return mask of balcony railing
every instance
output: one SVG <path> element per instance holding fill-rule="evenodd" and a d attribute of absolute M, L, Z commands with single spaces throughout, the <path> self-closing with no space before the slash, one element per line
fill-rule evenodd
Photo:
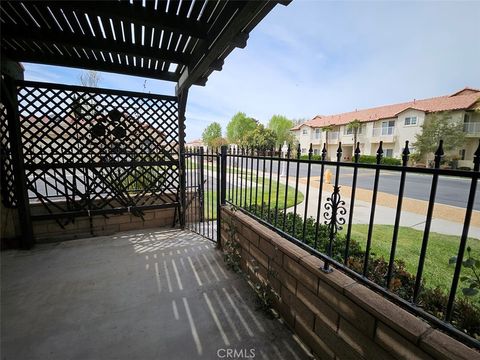
<path fill-rule="evenodd" d="M 480 122 L 471 122 L 469 123 L 464 123 L 464 132 L 468 134 L 479 134 L 480 136 Z"/>
<path fill-rule="evenodd" d="M 330 143 L 334 143 L 338 141 L 339 139 L 339 132 L 337 131 L 335 132 L 328 132 L 328 139 Z"/>
<path fill-rule="evenodd" d="M 324 140 L 322 140 L 322 134 L 318 134 L 318 135 L 314 133 L 315 134 L 312 134 L 311 138 L 311 142 L 314 144 L 319 144 L 323 143 Z"/>
<path fill-rule="evenodd" d="M 395 127 L 379 127 L 377 128 L 373 128 L 372 136 L 375 137 L 386 136 L 390 136 L 394 135 L 395 131 Z"/>
<path fill-rule="evenodd" d="M 407 141 L 402 158 L 402 166 L 384 165 L 381 144 L 377 152 L 376 164 L 359 163 L 361 153 L 357 152 L 353 162 L 342 162 L 342 147 L 336 151 L 336 161 L 328 161 L 329 154 L 323 152 L 320 160 L 313 160 L 313 151 L 310 147 L 309 159 L 301 158 L 300 148 L 279 157 L 280 151 L 243 151 L 227 152 L 226 148 L 222 149 L 222 174 L 217 175 L 217 179 L 224 179 L 220 193 L 221 203 L 232 205 L 324 261 L 324 270 L 328 272 L 332 266 L 367 284 L 391 300 L 429 321 L 437 327 L 473 346 L 478 347 L 479 342 L 453 326 L 457 320 L 458 293 L 464 290 L 465 282 L 463 276 L 468 272 L 462 264 L 471 256 L 466 252 L 472 214 L 477 208 L 474 201 L 479 174 L 480 156 L 476 156 L 472 163 L 474 171 L 440 169 L 443 153 L 442 142 L 436 152 L 434 168 L 415 168 L 407 166 L 409 154 Z M 436 194 L 442 181 L 451 176 L 461 178 L 465 183 L 465 210 L 457 247 L 451 251 L 452 270 L 444 281 L 440 293 L 445 302 L 438 312 L 432 313 L 426 310 L 423 305 L 429 295 L 438 296 L 426 279 L 431 271 L 427 254 L 431 243 L 435 243 L 433 208 L 437 205 Z M 402 250 L 401 220 L 407 210 L 401 207 L 408 186 L 407 177 L 421 175 L 428 191 L 425 224 L 414 267 L 404 269 L 404 264 L 398 255 Z M 381 258 L 376 255 L 378 242 L 373 236 L 376 225 L 375 211 L 379 214 L 383 211 L 377 208 L 377 197 L 381 197 L 384 170 L 397 173 L 400 179 L 393 191 L 396 198 L 395 220 L 392 229 L 391 246 Z M 356 194 L 359 172 L 370 172 L 373 184 L 366 238 L 359 241 L 352 227 L 362 215 L 358 210 Z M 324 185 L 327 169 L 335 174 L 331 185 Z M 344 192 L 345 175 L 350 177 L 351 190 Z M 393 135 L 393 128 L 378 129 L 380 134 Z M 338 132 L 330 132 L 329 141 L 332 135 L 338 139 Z"/>

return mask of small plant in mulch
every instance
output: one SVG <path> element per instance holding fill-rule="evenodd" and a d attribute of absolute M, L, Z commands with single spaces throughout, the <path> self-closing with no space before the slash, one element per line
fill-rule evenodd
<path fill-rule="evenodd" d="M 239 243 L 235 240 L 237 232 L 236 222 L 230 217 L 226 217 L 225 221 L 227 229 L 226 231 L 228 236 L 223 245 L 223 249 L 224 261 L 229 269 L 237 273 L 241 273 L 241 247 Z M 231 211 L 236 211 L 235 209 Z"/>
<path fill-rule="evenodd" d="M 269 281 L 263 278 L 259 273 L 259 267 L 256 260 L 252 258 L 251 263 L 251 267 L 254 273 L 255 279 L 252 280 L 248 274 L 248 278 L 251 282 L 256 295 L 257 308 L 262 311 L 269 316 L 273 317 L 272 309 L 276 300 L 278 301 L 280 298 L 278 294 L 272 287 Z M 276 277 L 276 273 L 270 270 L 268 273 L 269 276 Z"/>
<path fill-rule="evenodd" d="M 471 247 L 467 247 L 467 251 L 468 257 L 462 263 L 463 268 L 467 269 L 468 275 L 463 275 L 460 279 L 465 286 L 462 288 L 462 292 L 465 296 L 472 297 L 479 293 L 480 283 L 480 261 L 472 256 L 471 251 Z M 457 260 L 456 256 L 449 259 L 449 264 L 456 264 Z"/>

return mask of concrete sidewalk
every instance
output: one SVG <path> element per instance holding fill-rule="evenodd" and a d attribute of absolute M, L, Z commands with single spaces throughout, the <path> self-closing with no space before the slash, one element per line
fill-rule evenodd
<path fill-rule="evenodd" d="M 256 359 L 300 360 L 310 358 L 296 341 L 294 336 L 279 320 L 267 317 L 264 312 L 256 309 L 255 300 L 256 296 L 243 277 L 226 269 L 220 252 L 214 248 L 213 243 L 188 231 L 172 230 L 134 231 L 103 237 L 40 245 L 29 251 L 6 251 L 1 253 L 1 348 L 3 360 L 28 359 L 50 360 L 61 359 L 139 359 L 146 360 L 169 359 L 175 360 L 227 358 L 227 351 L 251 355 L 253 350 Z"/>
<path fill-rule="evenodd" d="M 441 204 L 435 204 L 431 227 L 431 231 L 443 234 L 461 236 L 463 229 L 465 209 Z M 401 215 L 400 225 L 423 231 L 425 227 L 427 202 L 408 198 L 404 198 Z M 397 196 L 380 192 L 378 192 L 375 210 L 374 224 L 394 225 L 395 221 L 397 201 Z M 363 189 L 357 188 L 355 198 L 352 224 L 368 224 L 370 219 L 372 191 Z M 320 184 L 318 177 L 312 177 L 310 183 L 310 189 L 307 213 L 307 217 L 316 217 Z M 469 232 L 469 237 L 480 239 L 480 215 L 478 211 L 474 211 Z M 325 210 L 324 205 L 333 191 L 334 177 L 332 183 L 323 185 L 321 220 L 323 224 L 324 219 L 323 214 Z M 342 186 L 340 192 L 343 201 L 347 210 L 346 220 L 348 220 L 350 206 L 351 188 L 346 186 Z M 300 178 L 299 183 L 299 191 L 306 195 L 307 178 Z M 305 211 L 305 200 L 297 206 L 297 213 L 303 215 Z M 295 178 L 289 177 L 288 185 L 295 188 Z M 287 178 L 281 177 L 281 183 L 285 184 Z M 293 212 L 294 206 L 287 210 Z"/>
<path fill-rule="evenodd" d="M 439 203 L 435 203 L 430 231 L 442 234 L 458 236 L 462 235 L 465 213 L 465 208 L 456 207 Z M 425 225 L 428 202 L 420 200 L 404 197 L 403 201 L 400 225 L 422 231 L 425 229 Z M 378 192 L 375 210 L 374 224 L 394 225 L 397 205 L 397 196 L 382 192 Z M 352 224 L 368 224 L 370 219 L 372 194 L 371 190 L 356 188 L 354 212 Z M 317 217 L 318 195 L 320 184 L 320 176 L 311 176 L 310 189 L 307 213 L 307 217 Z M 469 232 L 469 237 L 480 239 L 480 211 L 473 211 Z M 323 216 L 325 210 L 324 205 L 328 197 L 333 193 L 334 176 L 332 176 L 331 184 L 324 184 L 322 197 L 321 222 L 325 220 Z M 348 220 L 351 192 L 351 186 L 341 186 L 341 196 L 347 210 L 346 220 Z M 299 191 L 306 195 L 307 178 L 299 178 Z M 305 200 L 297 206 L 297 213 L 303 216 L 305 212 Z M 296 180 L 295 175 L 289 174 L 288 185 L 294 188 Z M 280 176 L 280 183 L 286 185 L 286 177 Z M 250 185 L 249 181 L 243 184 L 243 189 Z M 277 181 L 276 174 L 271 180 Z M 293 212 L 294 206 L 287 210 Z M 260 179 L 263 172 L 259 172 Z M 251 187 L 255 187 L 254 181 Z"/>

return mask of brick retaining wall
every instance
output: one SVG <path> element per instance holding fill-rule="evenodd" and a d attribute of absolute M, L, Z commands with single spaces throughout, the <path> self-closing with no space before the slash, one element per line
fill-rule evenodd
<path fill-rule="evenodd" d="M 81 217 L 75 218 L 74 222 L 70 222 L 62 227 L 54 220 L 33 221 L 33 231 L 36 243 L 39 243 L 68 240 L 96 236 L 104 236 L 113 234 L 122 231 L 168 226 L 173 226 L 175 208 L 169 208 L 167 209 L 161 209 L 144 211 L 143 219 L 129 213 L 119 214 L 114 214 L 106 216 L 92 216 L 91 220 L 87 217 Z"/>
<path fill-rule="evenodd" d="M 73 222 L 62 219 L 63 229 L 56 220 L 37 220 L 33 221 L 33 232 L 35 241 L 38 243 L 61 241 L 96 236 L 102 236 L 111 235 L 117 232 L 131 230 L 170 226 L 174 224 L 175 208 L 167 208 L 163 209 L 149 210 L 144 211 L 143 219 L 127 212 L 120 214 L 111 214 L 104 216 L 80 217 L 76 217 Z M 15 209 L 5 209 L 2 203 L 1 212 L 2 227 L 1 236 L 1 249 L 15 248 L 19 246 L 19 238 L 21 235 L 21 229 L 18 223 L 18 211 Z M 46 214 L 48 212 L 41 203 L 35 203 L 30 205 L 31 214 L 38 215 Z M 192 207 L 200 205 L 194 202 L 189 205 L 189 220 L 193 221 L 200 216 L 200 210 L 196 210 Z M 171 196 L 163 199 L 165 203 L 169 203 Z M 112 202 L 112 206 L 118 207 L 122 204 Z M 187 194 L 190 198 L 193 194 Z"/>
<path fill-rule="evenodd" d="M 480 354 L 456 340 L 435 329 L 419 318 L 411 314 L 338 270 L 328 274 L 318 270 L 324 265 L 321 260 L 305 251 L 243 213 L 222 208 L 222 242 L 233 240 L 240 244 L 241 262 L 242 269 L 251 275 L 268 281 L 279 297 L 274 306 L 294 332 L 309 346 L 315 355 L 323 359 L 480 359 Z M 254 264 L 256 271 L 252 270 Z"/>

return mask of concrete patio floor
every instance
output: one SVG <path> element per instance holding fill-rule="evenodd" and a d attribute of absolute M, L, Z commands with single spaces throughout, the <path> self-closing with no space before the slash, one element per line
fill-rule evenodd
<path fill-rule="evenodd" d="M 233 358 L 234 350 L 245 358 L 290 360 L 311 358 L 296 341 L 293 335 L 279 320 L 267 317 L 264 312 L 256 309 L 255 294 L 243 277 L 226 269 L 220 252 L 215 249 L 213 243 L 191 232 L 169 229 L 161 230 L 125 232 L 111 236 L 40 245 L 29 251 L 6 251 L 1 254 L 1 359 L 17 359 L 221 359 Z"/>

